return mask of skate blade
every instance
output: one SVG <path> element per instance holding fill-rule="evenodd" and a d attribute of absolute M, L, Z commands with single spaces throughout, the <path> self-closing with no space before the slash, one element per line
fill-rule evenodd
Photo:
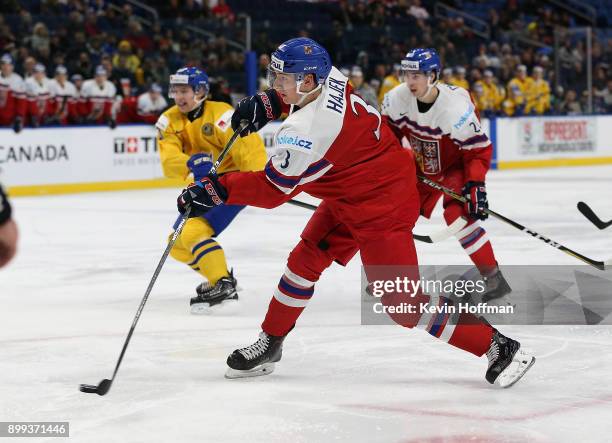
<path fill-rule="evenodd" d="M 215 304 L 211 306 L 209 303 L 197 303 L 190 306 L 190 313 L 194 315 L 210 315 L 222 313 L 226 314 L 235 312 L 239 308 L 238 298 L 233 299 L 227 299 L 220 303 Z"/>
<path fill-rule="evenodd" d="M 497 378 L 494 383 L 497 386 L 501 388 L 508 388 L 512 386 L 521 379 L 528 370 L 532 367 L 536 360 L 536 358 L 526 353 L 522 352 L 521 355 L 515 357 L 512 362 Z M 522 351 L 518 350 L 517 354 Z"/>
<path fill-rule="evenodd" d="M 266 363 L 264 364 L 249 370 L 239 370 L 228 368 L 225 375 L 225 378 L 230 379 L 244 378 L 261 376 L 270 374 L 274 371 L 275 367 L 275 363 Z"/>

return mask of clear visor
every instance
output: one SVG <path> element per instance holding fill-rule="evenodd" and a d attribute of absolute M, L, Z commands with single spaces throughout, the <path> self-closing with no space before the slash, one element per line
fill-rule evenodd
<path fill-rule="evenodd" d="M 402 77 L 406 78 L 407 77 L 411 75 L 416 75 L 427 76 L 428 73 L 418 70 L 408 69 L 402 68 L 400 72 Z"/>
<path fill-rule="evenodd" d="M 184 88 L 193 89 L 187 84 L 182 83 L 174 84 L 171 83 L 169 86 L 168 95 L 169 98 L 174 99 L 176 96 L 176 92 L 179 91 L 183 91 L 186 89 Z M 196 95 L 203 90 L 204 91 L 204 95 L 205 97 L 208 93 L 208 88 L 202 87 L 198 88 L 194 93 Z"/>
<path fill-rule="evenodd" d="M 291 88 L 295 88 L 299 81 L 303 80 L 303 75 L 299 74 L 282 73 L 274 69 L 268 65 L 267 76 L 268 85 L 276 89 L 287 90 Z"/>

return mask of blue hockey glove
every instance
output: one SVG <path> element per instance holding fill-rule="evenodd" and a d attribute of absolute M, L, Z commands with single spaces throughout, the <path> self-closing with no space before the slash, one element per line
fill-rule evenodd
<path fill-rule="evenodd" d="M 203 153 L 199 153 L 191 156 L 187 163 L 188 167 L 193 174 L 194 178 L 194 181 L 199 181 L 208 175 L 209 172 L 213 165 L 212 158 L 210 154 Z"/>

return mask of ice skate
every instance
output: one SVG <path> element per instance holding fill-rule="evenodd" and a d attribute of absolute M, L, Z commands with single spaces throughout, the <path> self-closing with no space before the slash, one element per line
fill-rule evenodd
<path fill-rule="evenodd" d="M 212 286 L 207 282 L 202 283 L 195 289 L 198 295 L 190 299 L 190 308 L 192 314 L 206 314 L 211 312 L 222 304 L 234 303 L 238 300 L 237 287 L 237 281 L 234 277 L 231 271 L 228 277 L 224 277 L 218 280 L 216 284 Z"/>
<path fill-rule="evenodd" d="M 227 359 L 228 369 L 224 377 L 231 379 L 267 375 L 273 372 L 275 367 L 275 362 L 281 361 L 282 353 L 282 344 L 285 337 L 278 337 L 269 335 L 262 331 L 259 335 L 259 339 L 253 344 L 244 348 L 235 350 Z"/>
<path fill-rule="evenodd" d="M 504 336 L 495 329 L 492 339 L 490 347 L 486 354 L 487 358 L 489 362 L 486 374 L 486 379 L 489 383 L 494 384 L 502 388 L 508 388 L 517 382 L 535 362 L 535 357 L 522 350 L 519 342 Z"/>
<path fill-rule="evenodd" d="M 488 277 L 485 277 L 484 279 L 486 286 L 486 290 L 482 297 L 482 302 L 487 302 L 494 299 L 500 298 L 506 295 L 512 291 L 512 290 L 508 283 L 499 269 L 495 273 Z"/>

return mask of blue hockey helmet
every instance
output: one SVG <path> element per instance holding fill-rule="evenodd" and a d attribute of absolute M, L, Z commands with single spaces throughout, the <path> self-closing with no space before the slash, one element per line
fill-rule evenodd
<path fill-rule="evenodd" d="M 169 96 L 170 98 L 174 98 L 173 86 L 184 85 L 190 86 L 196 94 L 203 90 L 204 94 L 205 98 L 209 91 L 209 79 L 206 73 L 202 69 L 194 67 L 184 67 L 177 70 L 175 74 L 170 75 Z"/>
<path fill-rule="evenodd" d="M 272 52 L 269 68 L 269 84 L 272 86 L 277 73 L 284 73 L 295 74 L 297 83 L 300 83 L 306 74 L 314 74 L 316 82 L 322 85 L 330 72 L 332 67 L 330 56 L 324 47 L 312 39 L 301 37 L 291 39 L 281 44 L 276 51 Z"/>
<path fill-rule="evenodd" d="M 425 73 L 435 72 L 438 77 L 442 68 L 440 58 L 436 50 L 432 48 L 417 48 L 408 52 L 402 60 L 401 65 L 402 71 L 419 71 Z"/>

